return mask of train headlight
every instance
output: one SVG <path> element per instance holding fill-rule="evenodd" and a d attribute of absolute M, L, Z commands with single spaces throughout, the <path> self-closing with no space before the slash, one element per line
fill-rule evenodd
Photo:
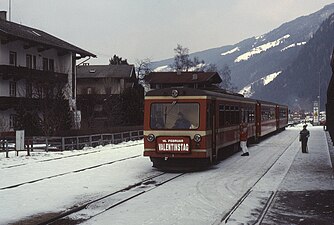
<path fill-rule="evenodd" d="M 194 137 L 194 141 L 198 143 L 200 142 L 202 138 L 200 134 L 195 134 Z"/>
<path fill-rule="evenodd" d="M 155 140 L 155 136 L 153 134 L 149 134 L 147 137 L 147 141 L 152 142 Z"/>
<path fill-rule="evenodd" d="M 173 91 L 172 89 L 172 97 L 174 98 L 178 97 L 179 93 L 178 90 L 174 89 Z"/>

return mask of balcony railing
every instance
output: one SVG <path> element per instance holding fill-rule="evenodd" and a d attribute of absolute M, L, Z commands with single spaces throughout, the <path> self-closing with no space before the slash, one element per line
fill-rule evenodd
<path fill-rule="evenodd" d="M 8 65 L 0 65 L 0 76 L 4 79 L 11 79 L 18 80 L 25 79 L 33 81 L 41 81 L 62 82 L 66 83 L 68 80 L 68 74 L 55 72 L 51 71 L 47 71 L 32 69 L 30 69 L 26 67 L 20 67 Z"/>
<path fill-rule="evenodd" d="M 0 110 L 5 110 L 16 107 L 20 104 L 20 105 L 24 107 L 28 106 L 32 108 L 36 107 L 38 106 L 38 102 L 42 101 L 42 99 L 34 98 L 15 97 L 0 97 Z"/>

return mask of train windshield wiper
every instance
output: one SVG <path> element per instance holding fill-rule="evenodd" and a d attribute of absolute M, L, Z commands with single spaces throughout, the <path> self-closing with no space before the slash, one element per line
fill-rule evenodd
<path fill-rule="evenodd" d="M 174 107 L 176 105 L 177 101 L 174 101 L 170 104 L 172 105 L 168 111 L 168 107 L 167 109 L 168 106 L 165 106 L 165 110 L 164 121 L 166 125 L 167 117 Z"/>

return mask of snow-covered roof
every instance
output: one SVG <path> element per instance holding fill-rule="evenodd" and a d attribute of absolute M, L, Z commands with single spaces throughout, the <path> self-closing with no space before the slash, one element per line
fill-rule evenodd
<path fill-rule="evenodd" d="M 134 65 L 83 65 L 85 66 L 81 66 L 77 67 L 77 78 L 79 79 L 92 78 L 104 78 L 108 77 L 119 78 L 130 78 L 135 77 L 135 72 Z"/>
<path fill-rule="evenodd" d="M 5 41 L 17 40 L 17 39 L 29 42 L 33 45 L 42 45 L 48 47 L 52 47 L 57 49 L 69 51 L 80 55 L 80 57 L 84 57 L 89 56 L 95 57 L 97 56 L 89 52 L 71 44 L 58 38 L 43 31 L 30 27 L 22 25 L 9 21 L 0 18 L 0 31 L 1 41 Z"/>

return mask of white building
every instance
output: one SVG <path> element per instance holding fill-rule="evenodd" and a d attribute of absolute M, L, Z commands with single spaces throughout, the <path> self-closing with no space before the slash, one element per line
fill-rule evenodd
<path fill-rule="evenodd" d="M 15 121 L 15 109 L 18 104 L 23 104 L 32 105 L 39 101 L 44 96 L 46 92 L 44 84 L 55 85 L 60 84 L 69 100 L 71 109 L 75 110 L 76 88 L 76 60 L 87 57 L 96 57 L 95 55 L 40 30 L 15 23 L 6 20 L 6 12 L 1 10 L 0 15 L 0 132 L 8 131 L 12 131 Z"/>

